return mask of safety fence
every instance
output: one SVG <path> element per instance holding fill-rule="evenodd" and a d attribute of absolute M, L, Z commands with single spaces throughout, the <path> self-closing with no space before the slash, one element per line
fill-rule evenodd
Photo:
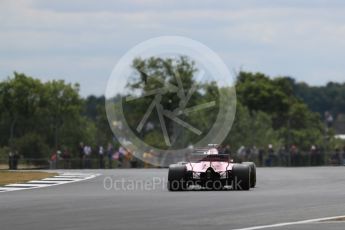
<path fill-rule="evenodd" d="M 26 158 L 20 157 L 17 162 L 10 162 L 9 158 L 0 158 L 0 169 L 8 169 L 11 165 L 18 169 L 104 169 L 127 168 L 150 168 L 155 167 L 147 163 L 146 163 L 139 159 L 135 158 L 129 160 L 125 158 L 121 160 L 117 160 L 106 158 L 81 158 L 57 159 L 53 160 L 44 158 L 40 159 L 34 158 Z M 255 162 L 258 167 L 300 167 L 323 166 L 336 166 L 345 165 L 345 157 L 341 154 L 327 153 L 329 154 L 321 153 L 312 154 L 305 152 L 300 152 L 295 154 L 291 154 L 287 153 L 283 154 L 266 154 L 262 156 L 255 154 L 251 154 L 247 156 L 240 157 L 236 156 L 232 157 L 236 162 L 249 161 Z"/>
<path fill-rule="evenodd" d="M 12 169 L 100 169 L 123 168 L 145 168 L 154 167 L 151 165 L 143 162 L 137 159 L 133 160 L 126 160 L 126 159 L 119 161 L 120 160 L 98 159 L 94 158 L 86 159 L 73 158 L 69 159 L 60 159 L 52 160 L 48 159 L 18 158 L 17 162 L 13 162 L 9 159 L 4 158 L 0 158 L 0 169 L 8 169 L 12 166 Z"/>

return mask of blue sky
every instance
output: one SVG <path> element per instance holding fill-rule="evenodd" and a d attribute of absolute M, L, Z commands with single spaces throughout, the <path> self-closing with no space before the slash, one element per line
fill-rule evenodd
<path fill-rule="evenodd" d="M 243 1 L 185 0 L 181 1 L 159 0 L 105 0 L 101 1 L 73 0 L 0 0 L 0 80 L 12 75 L 13 71 L 22 72 L 46 81 L 52 79 L 64 79 L 68 82 L 79 82 L 81 86 L 81 94 L 85 96 L 91 94 L 101 95 L 105 92 L 106 84 L 112 70 L 117 61 L 128 49 L 145 40 L 156 36 L 169 35 L 185 36 L 202 42 L 220 55 L 230 70 L 260 71 L 273 76 L 283 75 L 293 77 L 299 81 L 304 81 L 312 85 L 322 85 L 329 81 L 345 82 L 345 1 L 271 0 Z"/>

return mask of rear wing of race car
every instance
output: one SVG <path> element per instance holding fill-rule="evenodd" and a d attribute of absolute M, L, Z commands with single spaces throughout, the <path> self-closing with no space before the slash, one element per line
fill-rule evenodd
<path fill-rule="evenodd" d="M 193 153 L 188 156 L 188 161 L 191 162 L 205 161 L 216 162 L 216 161 L 221 162 L 232 162 L 232 159 L 230 159 L 230 156 L 226 154 L 208 155 L 202 154 L 195 152 L 197 153 Z"/>

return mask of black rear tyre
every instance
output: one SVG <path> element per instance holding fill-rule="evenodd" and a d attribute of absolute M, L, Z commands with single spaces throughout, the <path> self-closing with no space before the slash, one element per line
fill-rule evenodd
<path fill-rule="evenodd" d="M 250 179 L 250 174 L 251 170 L 250 166 L 241 164 L 236 164 L 233 166 L 232 173 L 232 186 L 233 190 L 250 190 L 251 186 Z"/>
<path fill-rule="evenodd" d="M 167 186 L 169 191 L 182 191 L 187 189 L 186 176 L 186 170 L 187 172 L 185 165 L 181 165 L 177 164 L 178 165 L 172 165 L 169 167 L 168 180 L 168 184 Z"/>
<path fill-rule="evenodd" d="M 251 182 L 251 188 L 255 188 L 256 184 L 256 166 L 254 162 L 243 162 L 242 164 L 250 166 L 251 170 L 250 180 Z"/>

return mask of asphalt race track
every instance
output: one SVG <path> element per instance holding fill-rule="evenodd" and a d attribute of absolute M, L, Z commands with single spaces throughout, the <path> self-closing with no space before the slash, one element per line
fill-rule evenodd
<path fill-rule="evenodd" d="M 57 230 L 68 229 L 79 230 L 117 229 L 121 230 L 156 229 L 218 229 L 239 229 L 319 218 L 345 215 L 345 167 L 323 167 L 321 168 L 258 168 L 258 187 L 250 191 L 202 191 L 168 192 L 165 185 L 167 173 L 167 169 L 113 170 L 107 170 L 81 171 L 103 174 L 90 180 L 69 184 L 31 190 L 8 192 L 0 194 L 0 230 L 42 229 Z M 345 222 L 329 222 L 311 223 L 300 225 L 277 226 L 273 229 L 345 229 Z"/>

